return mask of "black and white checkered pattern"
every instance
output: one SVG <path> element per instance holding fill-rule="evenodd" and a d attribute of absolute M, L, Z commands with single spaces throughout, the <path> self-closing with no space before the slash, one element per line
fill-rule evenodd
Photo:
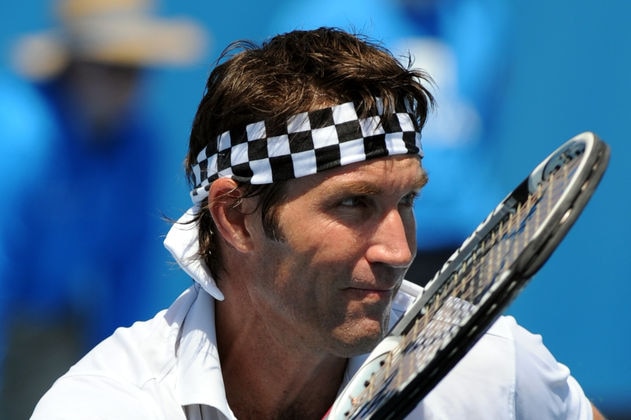
<path fill-rule="evenodd" d="M 381 112 L 367 118 L 359 118 L 353 101 L 328 108 L 298 114 L 290 117 L 281 132 L 269 132 L 264 121 L 249 124 L 243 128 L 228 131 L 218 136 L 216 143 L 211 144 L 201 151 L 193 168 L 195 184 L 190 196 L 195 204 L 207 197 L 210 184 L 217 178 L 228 177 L 246 183 L 259 185 L 311 175 L 329 169 L 353 163 L 390 155 L 413 154 L 422 155 L 420 133 L 416 131 L 411 114 L 403 112 L 385 115 Z"/>

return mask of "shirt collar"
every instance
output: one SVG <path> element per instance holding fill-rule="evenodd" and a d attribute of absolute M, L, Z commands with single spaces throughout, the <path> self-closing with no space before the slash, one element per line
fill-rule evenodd
<path fill-rule="evenodd" d="M 202 259 L 198 255 L 199 246 L 198 229 L 198 225 L 193 219 L 200 209 L 198 204 L 190 209 L 173 224 L 164 241 L 164 246 L 171 254 L 181 268 L 210 295 L 214 298 L 221 301 L 224 300 L 224 296 L 217 286 L 208 268 Z"/>
<path fill-rule="evenodd" d="M 214 319 L 214 299 L 203 291 L 199 290 L 201 286 L 196 286 L 197 292 L 195 299 L 189 309 L 181 329 L 181 336 L 177 352 L 176 392 L 178 400 L 182 406 L 197 404 L 207 405 L 215 408 L 223 413 L 228 418 L 233 418 L 232 412 L 228 405 L 218 352 Z"/>

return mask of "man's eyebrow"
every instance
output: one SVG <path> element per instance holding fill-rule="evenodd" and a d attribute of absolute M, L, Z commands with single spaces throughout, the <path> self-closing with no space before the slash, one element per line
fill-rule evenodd
<path fill-rule="evenodd" d="M 335 189 L 337 192 L 345 194 L 364 195 L 373 195 L 380 194 L 383 190 L 383 189 L 370 182 L 362 181 L 350 181 L 337 186 Z"/>
<path fill-rule="evenodd" d="M 381 194 L 384 190 L 384 188 L 371 182 L 361 181 L 350 181 L 335 188 L 339 193 L 359 195 L 374 195 Z M 415 183 L 410 186 L 410 190 L 420 190 L 428 183 L 428 177 L 425 171 L 423 171 L 422 175 Z"/>

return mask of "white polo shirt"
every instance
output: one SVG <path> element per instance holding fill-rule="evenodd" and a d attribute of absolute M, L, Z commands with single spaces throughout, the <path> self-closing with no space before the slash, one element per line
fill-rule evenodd
<path fill-rule="evenodd" d="M 234 419 L 225 395 L 215 336 L 214 319 L 214 300 L 197 283 L 184 292 L 168 310 L 162 311 L 151 320 L 136 323 L 129 328 L 120 328 L 110 337 L 101 343 L 59 379 L 37 405 L 32 419 L 110 419 L 115 420 L 165 419 Z M 591 406 L 567 368 L 556 362 L 542 344 L 540 338 L 525 331 L 510 317 L 502 317 L 408 417 L 418 419 L 473 419 L 482 418 L 505 419 L 591 419 Z M 355 357 L 348 365 L 347 380 L 364 360 Z M 415 287 L 407 283 L 401 301 L 407 300 L 406 292 Z"/>
<path fill-rule="evenodd" d="M 56 382 L 36 406 L 31 420 L 86 419 L 138 420 L 145 419 L 184 420 L 235 419 L 226 398 L 216 342 L 214 315 L 214 301 L 224 297 L 201 262 L 190 256 L 196 255 L 196 234 L 189 229 L 175 226 L 168 235 L 165 244 L 185 271 L 195 279 L 196 283 L 179 296 L 171 306 L 148 321 L 137 322 L 130 327 L 117 329 L 114 334 L 98 345 Z M 592 419 L 591 405 L 567 368 L 556 361 L 542 343 L 541 338 L 524 330 L 510 317 L 501 317 L 454 368 L 407 417 L 414 419 Z M 405 281 L 394 301 L 391 319 L 393 324 L 423 289 Z M 350 359 L 345 378 L 347 382 L 367 356 Z"/>

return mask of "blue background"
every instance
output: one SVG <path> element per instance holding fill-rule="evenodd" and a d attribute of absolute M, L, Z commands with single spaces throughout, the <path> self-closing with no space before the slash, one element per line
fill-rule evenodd
<path fill-rule="evenodd" d="M 631 274 L 627 265 L 631 260 L 631 224 L 629 207 L 631 147 L 626 123 L 631 119 L 631 30 L 630 26 L 631 2 L 624 0 L 522 0 L 513 2 L 513 71 L 505 92 L 507 99 L 498 117 L 499 129 L 494 133 L 499 154 L 497 179 L 507 193 L 544 157 L 561 142 L 582 131 L 594 131 L 610 144 L 612 151 L 610 166 L 599 189 L 579 220 L 552 257 L 508 311 L 530 330 L 543 335 L 544 341 L 558 359 L 569 366 L 595 404 L 611 415 L 623 409 L 631 413 L 631 304 Z M 205 25 L 211 35 L 210 47 L 203 62 L 190 68 L 155 72 L 151 80 L 151 104 L 163 115 L 173 157 L 164 167 L 165 173 L 174 175 L 166 180 L 163 212 L 176 218 L 189 205 L 182 164 L 190 125 L 208 73 L 217 54 L 228 42 L 240 38 L 261 40 L 272 34 L 267 21 L 281 6 L 280 0 L 257 0 L 234 2 L 207 0 L 172 1 L 161 3 L 160 13 L 167 15 L 192 15 Z M 49 26 L 49 3 L 36 0 L 0 3 L 0 49 L 4 56 L 16 35 Z M 155 307 L 166 306 L 188 282 L 171 270 L 156 292 Z"/>

